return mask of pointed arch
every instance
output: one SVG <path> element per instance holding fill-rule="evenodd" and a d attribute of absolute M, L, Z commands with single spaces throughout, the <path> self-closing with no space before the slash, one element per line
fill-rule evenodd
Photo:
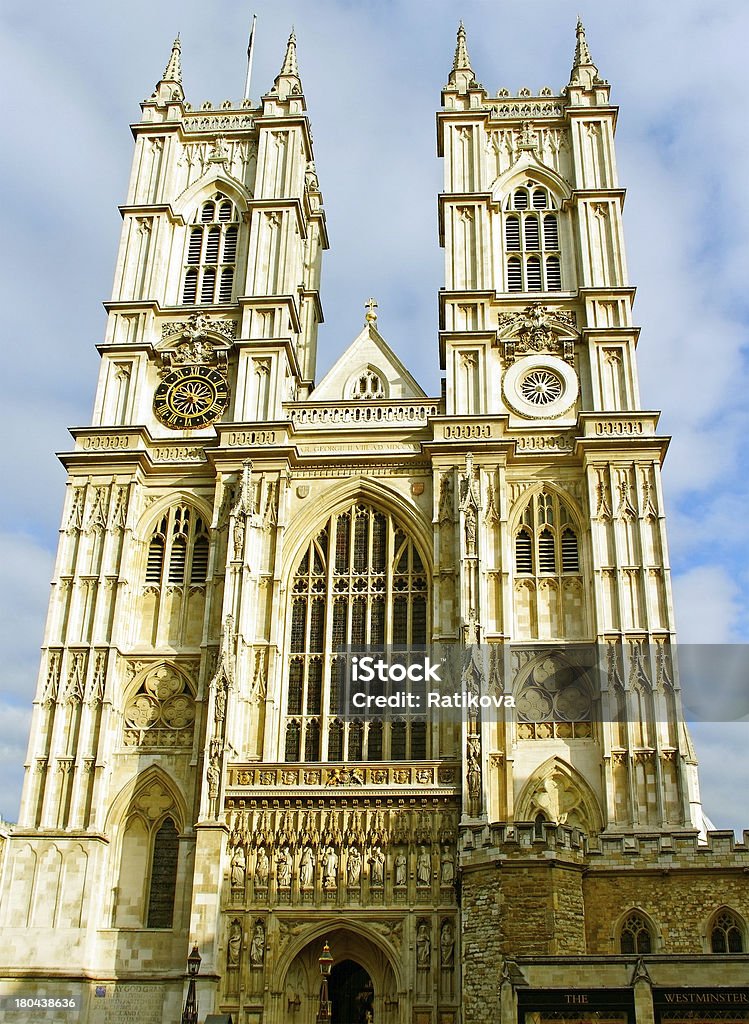
<path fill-rule="evenodd" d="M 747 928 L 745 919 L 733 908 L 727 905 L 723 905 L 713 912 L 707 923 L 705 933 L 705 947 L 707 952 L 722 954 L 739 954 L 747 951 Z"/>
<path fill-rule="evenodd" d="M 655 953 L 661 948 L 662 940 L 661 932 L 652 917 L 639 906 L 631 906 L 618 915 L 613 924 L 611 936 L 612 947 L 615 954 L 636 955 Z"/>
<path fill-rule="evenodd" d="M 570 764 L 558 756 L 553 756 L 537 768 L 525 784 L 515 804 L 515 820 L 535 822 L 537 816 L 542 813 L 551 821 L 576 827 L 587 834 L 597 833 L 603 828 L 603 817 L 597 797 L 585 778 Z"/>
<path fill-rule="evenodd" d="M 144 795 L 155 785 L 160 786 L 165 795 L 171 798 L 171 803 L 164 806 L 164 810 L 151 819 L 157 826 L 170 813 L 177 816 L 176 824 L 180 832 L 186 831 L 192 827 L 188 811 L 187 801 L 179 785 L 160 765 L 154 764 L 149 766 L 126 783 L 112 801 L 104 825 L 105 833 L 116 833 L 131 814 L 138 814 L 145 819 L 149 818 L 148 812 L 137 805 L 139 798 Z"/>
<path fill-rule="evenodd" d="M 229 199 L 233 200 L 242 214 L 247 212 L 249 203 L 253 197 L 251 192 L 243 186 L 240 181 L 220 170 L 217 165 L 213 165 L 209 170 L 190 185 L 178 196 L 173 205 L 173 212 L 181 218 L 184 224 L 189 223 L 189 213 L 205 199 L 210 198 L 210 193 L 218 190 L 224 192 Z"/>
<path fill-rule="evenodd" d="M 356 929 L 350 928 L 335 921 L 328 920 L 311 925 L 298 936 L 292 938 L 277 960 L 272 981 L 277 990 L 284 991 L 286 980 L 297 957 L 314 944 L 313 957 L 315 966 L 324 941 L 329 941 L 331 947 L 341 959 L 353 955 L 373 978 L 380 974 L 383 961 L 393 974 L 396 992 L 406 991 L 407 983 L 407 966 L 402 955 L 388 939 L 364 922 L 357 922 Z M 347 946 L 355 943 L 356 953 L 351 953 Z M 374 958 L 378 954 L 383 959 L 378 963 Z M 319 983 L 319 974 L 315 974 L 315 981 Z"/>
<path fill-rule="evenodd" d="M 518 184 L 525 179 L 536 179 L 540 184 L 544 185 L 562 202 L 568 201 L 572 195 L 571 185 L 553 169 L 541 163 L 536 156 L 525 150 L 517 161 L 498 177 L 491 186 L 491 201 L 496 204 L 501 203 L 502 199 Z"/>
<path fill-rule="evenodd" d="M 193 507 L 206 525 L 210 525 L 212 518 L 212 507 L 205 499 L 185 489 L 170 490 L 168 494 L 156 499 L 141 515 L 135 525 L 133 532 L 133 539 L 147 543 L 160 520 L 173 506 L 181 504 Z"/>
<path fill-rule="evenodd" d="M 282 576 L 285 581 L 293 573 L 303 554 L 303 550 L 331 516 L 344 510 L 346 506 L 358 501 L 370 504 L 382 512 L 392 514 L 406 530 L 415 543 L 428 575 L 432 572 L 432 524 L 415 504 L 408 501 L 403 495 L 388 484 L 371 477 L 361 476 L 347 479 L 329 488 L 295 515 L 286 530 L 285 537 Z"/>
<path fill-rule="evenodd" d="M 508 524 L 513 536 L 522 524 L 522 515 L 533 497 L 545 491 L 556 495 L 559 501 L 564 503 L 574 522 L 575 527 L 582 532 L 585 522 L 579 503 L 571 494 L 562 487 L 551 481 L 540 481 L 525 489 L 522 493 L 512 504 L 508 512 Z"/>

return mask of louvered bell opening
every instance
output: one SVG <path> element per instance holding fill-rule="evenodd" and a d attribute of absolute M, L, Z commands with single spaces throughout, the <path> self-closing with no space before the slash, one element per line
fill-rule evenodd
<path fill-rule="evenodd" d="M 525 240 L 525 250 L 538 250 L 540 247 L 539 224 L 536 216 L 529 216 L 525 218 L 524 226 Z"/>
<path fill-rule="evenodd" d="M 531 537 L 527 531 L 523 530 L 517 535 L 515 545 L 516 569 L 516 574 L 532 574 L 532 542 Z"/>
<path fill-rule="evenodd" d="M 193 228 L 190 234 L 187 260 L 188 264 L 199 264 L 201 252 L 203 229 L 199 228 Z"/>
<path fill-rule="evenodd" d="M 232 296 L 234 273 L 233 268 L 224 268 L 221 273 L 219 293 L 219 302 L 226 303 L 231 302 Z"/>
<path fill-rule="evenodd" d="M 183 583 L 185 578 L 186 552 L 186 543 L 181 537 L 173 540 L 169 565 L 168 582 L 177 584 Z"/>
<path fill-rule="evenodd" d="M 190 583 L 204 583 L 207 577 L 209 546 L 208 539 L 204 536 L 199 536 L 195 541 L 193 548 Z"/>
<path fill-rule="evenodd" d="M 182 300 L 183 304 L 193 304 L 196 302 L 197 286 L 197 270 L 191 269 L 186 273 L 183 291 L 183 295 Z"/>
<path fill-rule="evenodd" d="M 226 231 L 224 243 L 223 260 L 224 263 L 235 263 L 236 257 L 238 231 L 236 226 L 231 226 Z"/>
<path fill-rule="evenodd" d="M 505 239 L 507 251 L 520 251 L 520 230 L 518 217 L 514 216 L 507 217 L 505 228 Z"/>
<path fill-rule="evenodd" d="M 552 250 L 559 250 L 559 245 L 557 221 L 554 215 L 548 214 L 543 219 L 544 246 L 547 251 Z"/>
<path fill-rule="evenodd" d="M 209 229 L 206 248 L 205 262 L 211 264 L 218 262 L 218 256 L 221 231 L 220 227 L 213 227 Z"/>
<path fill-rule="evenodd" d="M 209 223 L 213 221 L 215 217 L 215 204 L 212 202 L 206 202 L 202 208 L 201 213 L 201 219 L 202 223 Z"/>
<path fill-rule="evenodd" d="M 544 189 L 534 189 L 532 196 L 532 204 L 534 209 L 545 209 L 547 206 L 547 195 Z"/>
<path fill-rule="evenodd" d="M 515 191 L 513 198 L 513 207 L 517 210 L 524 210 L 528 208 L 528 193 L 523 189 L 519 189 Z"/>
<path fill-rule="evenodd" d="M 551 256 L 546 259 L 546 272 L 547 290 L 561 290 L 561 271 L 559 258 L 555 256 Z"/>
<path fill-rule="evenodd" d="M 509 259 L 507 266 L 507 279 L 508 291 L 522 291 L 522 286 L 521 265 L 519 259 Z"/>
<path fill-rule="evenodd" d="M 214 268 L 209 268 L 204 271 L 201 289 L 201 303 L 207 304 L 212 303 L 214 299 L 216 274 Z"/>
<path fill-rule="evenodd" d="M 543 530 L 538 539 L 539 572 L 543 574 L 555 574 L 556 570 L 555 557 L 555 547 L 554 538 L 551 532 L 547 530 Z"/>
<path fill-rule="evenodd" d="M 162 575 L 164 556 L 164 541 L 162 537 L 158 536 L 154 536 L 151 540 L 149 547 L 145 580 L 146 584 L 160 584 Z"/>
<path fill-rule="evenodd" d="M 232 220 L 233 208 L 231 202 L 227 201 L 220 203 L 218 220 L 222 222 L 227 222 Z"/>
<path fill-rule="evenodd" d="M 542 287 L 541 280 L 541 267 L 540 260 L 536 257 L 530 257 L 527 262 L 527 291 L 540 291 Z"/>
<path fill-rule="evenodd" d="M 565 529 L 562 535 L 561 547 L 562 549 L 562 568 L 563 572 L 575 573 L 579 572 L 579 558 L 577 537 L 571 529 Z"/>

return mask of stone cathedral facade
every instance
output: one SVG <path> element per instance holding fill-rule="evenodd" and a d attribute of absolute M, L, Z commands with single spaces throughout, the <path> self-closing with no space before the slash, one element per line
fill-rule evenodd
<path fill-rule="evenodd" d="M 729 833 L 704 832 L 694 752 L 681 716 L 661 479 L 667 440 L 639 401 L 632 288 L 627 279 L 614 145 L 616 113 L 579 25 L 572 74 L 562 92 L 489 93 L 474 77 L 462 26 L 436 124 L 445 180 L 438 207 L 446 277 L 439 295 L 439 356 L 445 377 L 441 396 L 428 397 L 380 334 L 374 300 L 355 339 L 323 379 L 315 378 L 321 265 L 328 238 L 293 34 L 277 78 L 261 102 L 191 108 L 182 92 L 179 42 L 134 131 L 135 151 L 91 426 L 74 430 L 65 501 L 19 820 L 1 835 L 0 992 L 5 998 L 71 996 L 84 1022 L 179 1021 L 184 1001 L 186 954 L 199 945 L 199 1013 L 246 1024 L 313 1024 L 319 1010 L 319 957 L 326 940 L 334 957 L 330 986 L 334 1024 L 449 1024 L 745 1020 L 749 1019 L 749 850 Z M 514 697 L 496 713 L 342 714 L 335 653 L 344 646 L 431 645 L 451 665 L 456 689 Z M 69 1019 L 26 1007 L 13 1020 Z"/>

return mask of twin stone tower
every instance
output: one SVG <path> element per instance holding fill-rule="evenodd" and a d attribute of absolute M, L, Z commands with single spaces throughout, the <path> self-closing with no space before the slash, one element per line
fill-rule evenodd
<path fill-rule="evenodd" d="M 445 178 L 437 209 L 446 276 L 438 297 L 442 395 L 429 398 L 380 334 L 373 300 L 358 336 L 319 383 L 315 377 L 321 266 L 328 236 L 293 34 L 279 75 L 261 102 L 192 109 L 183 95 L 179 40 L 152 96 L 142 104 L 91 426 L 74 430 L 65 501 L 18 824 L 0 831 L 0 992 L 7 1000 L 72 997 L 83 1022 L 178 1022 L 186 994 L 185 959 L 195 944 L 203 957 L 196 988 L 201 1014 L 245 1024 L 311 1024 L 330 1009 L 334 1024 L 481 1024 L 562 1019 L 653 1022 L 699 1011 L 747 1020 L 748 852 L 727 833 L 704 832 L 694 751 L 682 720 L 661 480 L 667 440 L 639 401 L 631 288 L 627 276 L 614 143 L 616 115 L 579 23 L 572 73 L 562 92 L 489 93 L 475 78 L 462 25 L 436 125 Z M 349 713 L 341 693 L 341 650 L 432 650 L 447 670 L 446 691 L 512 696 L 508 707 Z M 333 952 L 329 1004 L 321 1009 L 318 961 L 326 941 Z M 16 1005 L 13 1020 L 53 1019 Z"/>

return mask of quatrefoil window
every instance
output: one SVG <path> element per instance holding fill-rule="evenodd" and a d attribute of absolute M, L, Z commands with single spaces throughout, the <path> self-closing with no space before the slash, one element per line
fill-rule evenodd
<path fill-rule="evenodd" d="M 136 693 L 130 700 L 125 709 L 125 744 L 129 746 L 162 747 L 184 747 L 192 744 L 195 714 L 194 696 L 186 679 L 172 666 L 161 664 L 148 673 Z"/>

